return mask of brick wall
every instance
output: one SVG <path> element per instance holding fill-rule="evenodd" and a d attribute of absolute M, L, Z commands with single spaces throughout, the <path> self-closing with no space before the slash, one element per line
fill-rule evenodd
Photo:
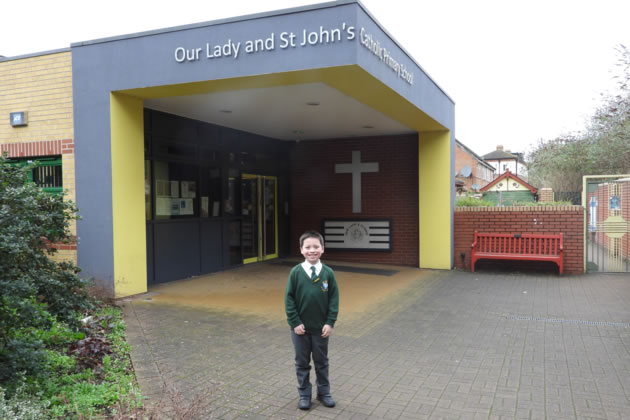
<path fill-rule="evenodd" d="M 7 117 L 0 119 L 0 144 L 49 140 L 70 139 L 74 137 L 73 130 L 72 73 L 71 52 L 56 53 L 0 62 L 0 115 Z M 9 112 L 28 111 L 28 126 L 14 128 L 9 125 Z"/>
<path fill-rule="evenodd" d="M 67 51 L 12 60 L 0 61 L 0 118 L 0 144 L 0 153 L 7 153 L 11 158 L 49 156 L 62 155 L 63 186 L 68 199 L 75 201 L 75 177 L 72 82 L 72 70 L 71 53 Z M 11 127 L 8 114 L 19 111 L 28 111 L 28 125 L 23 127 Z M 53 259 L 76 261 L 76 244 L 62 246 Z M 77 235 L 74 223 L 71 227 L 72 234 Z"/>
<path fill-rule="evenodd" d="M 584 252 L 583 234 L 584 210 L 581 206 L 543 206 L 539 207 L 514 207 L 456 208 L 454 215 L 455 257 L 455 267 L 470 270 L 470 254 L 474 231 L 494 233 L 533 233 L 564 234 L 564 273 L 569 274 L 579 274 L 583 273 L 584 264 L 583 260 Z M 542 262 L 482 261 L 476 263 L 476 269 L 503 267 L 536 271 L 557 270 L 557 266 L 552 263 Z"/>
<path fill-rule="evenodd" d="M 291 191 L 292 199 L 291 253 L 300 257 L 298 242 L 300 234 L 309 229 L 321 230 L 322 220 L 333 218 L 392 218 L 392 252 L 362 252 L 327 249 L 324 259 L 343 261 L 418 266 L 419 262 L 418 211 L 418 136 L 397 136 L 393 137 L 372 137 L 368 138 L 304 141 L 297 144 L 292 153 Z M 352 214 L 352 174 L 335 174 L 335 163 L 350 163 L 355 150 L 361 151 L 361 162 L 379 162 L 379 173 L 362 173 L 362 213 Z"/>
<path fill-rule="evenodd" d="M 554 201 L 553 194 L 553 190 L 550 188 L 542 188 L 538 190 L 538 201 L 542 203 L 553 203 Z"/>

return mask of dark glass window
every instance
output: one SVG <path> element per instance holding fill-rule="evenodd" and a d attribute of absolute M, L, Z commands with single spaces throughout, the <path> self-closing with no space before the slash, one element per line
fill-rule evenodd
<path fill-rule="evenodd" d="M 197 184 L 198 174 L 198 166 L 191 164 L 158 161 L 154 161 L 153 166 L 153 171 L 155 200 L 154 213 L 156 219 L 166 219 L 179 218 L 198 217 L 199 213 Z"/>
<path fill-rule="evenodd" d="M 238 208 L 239 204 L 238 199 L 239 199 L 240 185 L 240 174 L 238 170 L 233 168 L 229 168 L 228 178 L 227 193 L 225 198 L 224 209 L 225 214 L 232 215 L 239 214 Z"/>
<path fill-rule="evenodd" d="M 152 211 L 151 188 L 151 160 L 145 160 L 145 212 L 146 220 L 152 220 Z"/>
<path fill-rule="evenodd" d="M 242 264 L 241 243 L 241 225 L 240 221 L 234 221 L 229 223 L 229 241 L 230 263 L 231 265 Z"/>
<path fill-rule="evenodd" d="M 201 171 L 200 186 L 200 217 L 220 217 L 221 215 L 222 185 L 221 172 L 220 168 L 206 167 L 202 167 Z"/>
<path fill-rule="evenodd" d="M 46 157 L 42 157 L 15 159 L 10 159 L 9 162 L 19 166 L 24 166 L 37 161 L 39 165 L 33 169 L 29 176 L 29 181 L 33 182 L 47 192 L 54 193 L 61 193 L 63 190 L 63 183 L 62 160 L 61 156 L 50 156 Z"/>
<path fill-rule="evenodd" d="M 159 141 L 154 137 L 153 148 L 152 152 L 154 156 L 160 156 L 165 158 L 188 159 L 197 159 L 197 149 L 196 145 L 184 143 Z"/>
<path fill-rule="evenodd" d="M 45 189 L 54 188 L 63 188 L 62 177 L 62 171 L 61 162 L 59 162 L 59 165 L 43 165 L 33 169 L 33 181 L 36 185 Z"/>
<path fill-rule="evenodd" d="M 202 147 L 200 151 L 200 156 L 202 161 L 204 162 L 211 163 L 209 162 L 218 163 L 220 162 L 220 153 L 216 150 L 210 148 L 204 147 Z"/>

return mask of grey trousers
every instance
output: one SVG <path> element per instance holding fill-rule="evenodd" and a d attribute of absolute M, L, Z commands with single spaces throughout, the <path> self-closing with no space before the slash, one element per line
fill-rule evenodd
<path fill-rule="evenodd" d="M 295 351 L 295 362 L 298 385 L 298 392 L 301 397 L 311 397 L 311 392 L 312 386 L 309 379 L 310 373 L 310 360 L 312 355 L 313 362 L 315 367 L 317 389 L 318 395 L 326 395 L 330 394 L 328 353 L 328 342 L 329 338 L 323 338 L 319 335 L 298 335 L 291 331 L 291 336 Z"/>

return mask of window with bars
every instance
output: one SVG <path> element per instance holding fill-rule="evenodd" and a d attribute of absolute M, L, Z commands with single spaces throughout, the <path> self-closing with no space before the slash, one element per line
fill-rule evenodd
<path fill-rule="evenodd" d="M 48 156 L 46 157 L 12 159 L 8 161 L 18 166 L 25 166 L 36 161 L 40 164 L 33 169 L 29 175 L 29 181 L 33 182 L 47 192 L 54 193 L 61 193 L 63 190 L 63 186 L 62 161 L 61 156 Z"/>

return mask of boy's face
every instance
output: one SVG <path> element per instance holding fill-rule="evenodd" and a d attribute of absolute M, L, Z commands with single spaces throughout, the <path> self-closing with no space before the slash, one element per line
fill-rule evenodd
<path fill-rule="evenodd" d="M 302 246 L 300 250 L 302 254 L 309 263 L 313 265 L 317 263 L 324 252 L 324 248 L 320 242 L 318 238 L 306 238 L 303 242 Z"/>

